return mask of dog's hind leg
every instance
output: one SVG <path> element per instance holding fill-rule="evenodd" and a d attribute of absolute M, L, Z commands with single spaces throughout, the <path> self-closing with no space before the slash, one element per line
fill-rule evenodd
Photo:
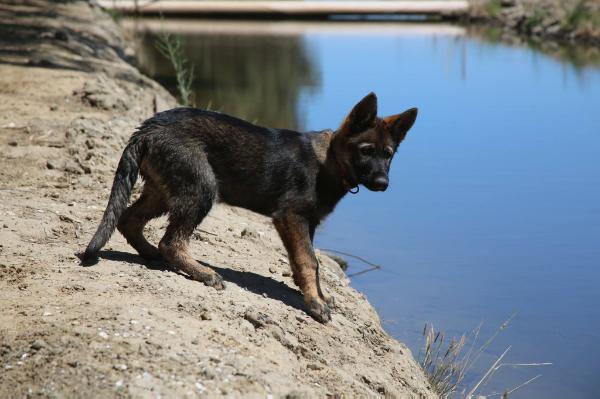
<path fill-rule="evenodd" d="M 117 227 L 120 232 L 142 257 L 148 260 L 160 259 L 160 255 L 158 249 L 147 241 L 143 234 L 143 230 L 146 224 L 152 219 L 160 216 L 167 211 L 167 206 L 164 195 L 157 189 L 151 181 L 147 181 L 141 195 L 136 202 L 126 209 L 120 218 Z"/>
<path fill-rule="evenodd" d="M 204 283 L 217 289 L 224 289 L 224 284 L 220 275 L 213 270 L 198 263 L 191 255 L 188 248 L 190 236 L 195 228 L 208 212 L 209 208 L 198 209 L 197 204 L 195 210 L 192 203 L 188 202 L 187 205 L 182 204 L 182 208 L 178 211 L 171 213 L 168 226 L 165 234 L 159 244 L 159 250 L 164 259 L 168 261 L 173 266 L 189 275 L 193 279 Z M 181 197 L 178 202 L 181 203 Z"/>
<path fill-rule="evenodd" d="M 220 275 L 213 270 L 198 263 L 189 252 L 189 240 L 195 228 L 209 212 L 215 199 L 217 187 L 216 179 L 204 154 L 199 151 L 186 157 L 179 158 L 187 164 L 174 165 L 178 169 L 169 171 L 171 178 L 167 183 L 169 191 L 168 207 L 169 217 L 169 223 L 164 236 L 159 243 L 159 251 L 163 258 L 173 266 L 189 275 L 193 279 L 218 289 L 224 289 L 224 282 Z"/>

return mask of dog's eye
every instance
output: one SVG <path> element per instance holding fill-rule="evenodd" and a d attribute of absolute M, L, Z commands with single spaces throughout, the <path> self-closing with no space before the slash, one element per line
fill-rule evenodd
<path fill-rule="evenodd" d="M 370 156 L 374 154 L 374 150 L 375 150 L 373 146 L 363 146 L 359 148 L 361 155 L 366 156 Z"/>
<path fill-rule="evenodd" d="M 384 151 L 384 155 L 386 159 L 390 159 L 393 155 L 393 152 L 391 150 L 387 149 Z"/>

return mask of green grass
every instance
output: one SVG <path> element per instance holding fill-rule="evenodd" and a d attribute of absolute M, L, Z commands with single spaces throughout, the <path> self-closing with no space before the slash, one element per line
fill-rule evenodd
<path fill-rule="evenodd" d="M 594 8 L 589 0 L 579 0 L 574 4 L 566 8 L 566 16 L 564 19 L 562 24 L 564 28 L 571 30 L 583 28 L 584 29 L 600 29 L 600 11 L 598 8 Z"/>
<path fill-rule="evenodd" d="M 501 13 L 502 9 L 502 7 L 501 0 L 488 0 L 485 6 L 486 12 L 492 17 L 496 17 Z"/>
<path fill-rule="evenodd" d="M 563 31 L 568 32 L 576 32 L 585 36 L 600 37 L 600 4 L 595 0 L 570 0 L 554 5 L 548 2 L 524 1 L 520 3 L 530 14 L 525 20 L 523 25 L 525 32 L 531 32 L 534 28 L 547 22 L 551 23 L 557 18 L 561 19 L 559 22 Z M 501 0 L 487 0 L 483 3 L 486 14 L 492 18 L 499 18 L 503 9 Z M 562 10 L 556 10 L 555 7 L 562 7 Z"/>
<path fill-rule="evenodd" d="M 567 14 L 563 22 L 563 26 L 569 29 L 573 29 L 577 27 L 583 23 L 587 18 L 586 14 L 587 14 L 587 0 L 578 0 L 574 5 L 566 10 Z"/>
<path fill-rule="evenodd" d="M 547 11 L 540 7 L 535 6 L 532 10 L 532 14 L 526 18 L 524 24 L 527 30 L 531 31 L 537 26 L 543 23 L 547 15 Z"/>

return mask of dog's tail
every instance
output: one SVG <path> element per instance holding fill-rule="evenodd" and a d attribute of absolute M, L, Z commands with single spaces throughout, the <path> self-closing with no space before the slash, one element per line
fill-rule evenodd
<path fill-rule="evenodd" d="M 107 242 L 114 231 L 121 215 L 127 206 L 132 189 L 137 179 L 139 170 L 139 166 L 142 156 L 142 145 L 139 140 L 134 139 L 130 141 L 124 150 L 116 171 L 108 203 L 99 226 L 96 232 L 87 247 L 82 257 L 83 262 L 88 262 L 96 259 L 99 251 Z"/>

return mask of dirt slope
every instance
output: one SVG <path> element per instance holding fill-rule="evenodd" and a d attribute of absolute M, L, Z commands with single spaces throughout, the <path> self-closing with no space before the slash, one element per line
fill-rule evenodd
<path fill-rule="evenodd" d="M 170 95 L 127 63 L 126 45 L 112 21 L 98 9 L 81 2 L 48 3 L 28 0 L 0 3 L 0 397 L 47 396 L 69 397 L 116 396 L 139 397 L 217 395 L 246 396 L 318 396 L 341 394 L 372 396 L 433 397 L 409 350 L 383 332 L 377 315 L 364 296 L 352 289 L 336 263 L 321 255 L 324 288 L 338 302 L 331 323 L 322 326 L 304 313 L 301 296 L 291 281 L 285 252 L 268 220 L 246 211 L 217 205 L 196 233 L 192 247 L 196 258 L 220 271 L 227 283 L 226 290 L 217 292 L 159 264 L 146 265 L 116 233 L 95 267 L 81 267 L 75 254 L 85 246 L 102 214 L 120 151 L 136 124 L 156 111 L 175 104 Z M 149 227 L 149 235 L 156 243 L 166 221 L 158 220 Z"/>

